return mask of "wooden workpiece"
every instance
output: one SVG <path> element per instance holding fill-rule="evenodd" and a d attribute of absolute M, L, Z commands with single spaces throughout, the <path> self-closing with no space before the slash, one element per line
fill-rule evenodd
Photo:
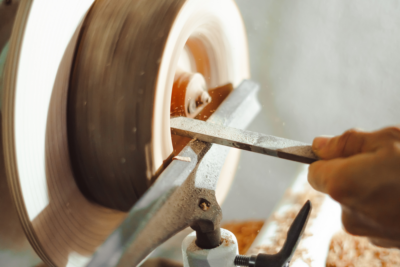
<path fill-rule="evenodd" d="M 186 0 L 170 1 L 144 0 L 98 1 L 86 0 L 52 1 L 28 0 L 22 2 L 14 25 L 4 78 L 5 86 L 2 107 L 5 168 L 11 197 L 16 206 L 24 232 L 35 251 L 48 266 L 84 266 L 97 248 L 125 217 L 125 213 L 147 189 L 174 151 L 169 124 L 172 91 L 175 74 L 178 68 L 190 73 L 200 73 L 204 78 L 207 89 L 231 84 L 230 88 L 237 86 L 243 79 L 250 78 L 245 31 L 239 12 L 233 0 Z M 230 178 L 223 188 L 228 188 L 235 168 L 224 168 L 220 176 Z M 228 157 L 229 162 L 234 165 L 238 158 Z M 198 116 L 207 117 L 205 108 Z"/>

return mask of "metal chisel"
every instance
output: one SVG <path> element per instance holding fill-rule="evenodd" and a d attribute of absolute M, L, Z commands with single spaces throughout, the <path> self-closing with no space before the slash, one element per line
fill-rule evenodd
<path fill-rule="evenodd" d="M 171 118 L 171 134 L 192 138 L 195 138 L 202 141 L 240 149 L 281 158 L 298 162 L 310 164 L 318 160 L 318 158 L 313 152 L 309 144 L 255 132 L 237 129 L 203 121 L 184 117 Z"/>

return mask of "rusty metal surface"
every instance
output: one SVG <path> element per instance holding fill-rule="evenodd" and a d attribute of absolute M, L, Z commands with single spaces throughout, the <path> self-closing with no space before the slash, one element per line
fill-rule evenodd
<path fill-rule="evenodd" d="M 206 220 L 212 223 L 214 227 L 219 226 L 221 215 L 215 196 L 215 190 L 220 170 L 229 151 L 228 147 L 192 140 L 178 156 L 189 157 L 192 161 L 186 162 L 177 160 L 172 162 L 153 185 L 131 210 L 127 218 L 121 225 L 106 241 L 97 251 L 91 261 L 87 266 L 91 267 L 114 266 L 136 266 L 160 244 L 181 230 L 189 226 L 194 222 L 200 220 Z M 214 123 L 218 123 L 228 126 L 244 128 L 250 123 L 260 109 L 256 96 L 258 85 L 250 81 L 244 81 L 238 88 L 231 93 L 209 120 Z M 213 206 L 218 206 L 218 209 L 209 209 L 205 211 L 198 206 L 201 199 L 205 199 Z"/>
<path fill-rule="evenodd" d="M 248 131 L 220 125 L 209 122 L 182 117 L 171 118 L 171 130 L 172 134 L 193 138 L 206 142 L 218 144 L 267 155 L 304 163 L 312 163 L 318 159 L 313 152 L 309 144 L 255 132 Z"/>

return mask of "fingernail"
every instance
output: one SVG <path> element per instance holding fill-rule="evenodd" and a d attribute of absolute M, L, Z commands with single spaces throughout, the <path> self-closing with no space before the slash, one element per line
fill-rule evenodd
<path fill-rule="evenodd" d="M 318 151 L 325 147 L 328 142 L 332 137 L 333 136 L 323 135 L 318 137 L 317 137 L 314 139 L 312 147 L 314 151 Z"/>

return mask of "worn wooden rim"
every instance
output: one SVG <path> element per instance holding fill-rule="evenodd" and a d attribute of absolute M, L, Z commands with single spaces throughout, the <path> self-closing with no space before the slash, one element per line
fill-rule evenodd
<path fill-rule="evenodd" d="M 95 250 L 125 217 L 125 213 L 103 207 L 87 200 L 81 193 L 76 184 L 71 165 L 68 145 L 66 121 L 68 82 L 70 75 L 70 70 L 81 23 L 92 4 L 92 0 L 49 1 L 42 0 L 28 1 L 21 2 L 10 43 L 10 50 L 4 78 L 3 119 L 3 138 L 5 162 L 8 182 L 26 235 L 37 253 L 48 266 L 84 266 Z M 174 26 L 188 18 L 187 12 L 201 6 L 215 9 L 215 16 L 219 15 L 217 9 L 228 5 L 233 12 L 239 16 L 237 9 L 231 0 L 212 1 L 188 0 L 179 9 L 180 22 L 175 19 Z M 225 79 L 221 84 L 230 81 L 235 84 L 248 76 L 247 47 L 245 38 L 237 41 L 241 44 L 239 50 L 231 51 L 240 55 L 240 64 L 228 63 L 236 68 L 234 80 Z M 165 129 L 169 129 L 169 121 L 157 122 L 157 118 L 151 117 L 150 125 L 158 125 L 150 135 L 152 140 Z M 157 170 L 157 164 L 150 164 L 156 162 L 162 162 L 164 154 L 158 154 L 158 160 L 147 161 L 145 169 L 153 173 Z M 233 35 L 243 35 L 244 31 L 240 17 L 237 17 L 238 27 L 227 30 Z M 163 52 L 167 54 L 174 51 L 173 42 L 169 43 L 171 34 L 169 34 Z M 161 60 L 160 65 L 164 75 L 168 75 L 168 64 Z M 153 99 L 152 105 L 164 109 L 163 105 L 157 106 L 157 101 L 165 101 L 165 96 Z M 155 1 L 159 4 L 170 4 L 177 1 Z M 157 85 L 168 82 L 157 79 Z M 148 14 L 142 10 L 141 15 Z M 244 54 L 238 53 L 240 49 Z"/>

